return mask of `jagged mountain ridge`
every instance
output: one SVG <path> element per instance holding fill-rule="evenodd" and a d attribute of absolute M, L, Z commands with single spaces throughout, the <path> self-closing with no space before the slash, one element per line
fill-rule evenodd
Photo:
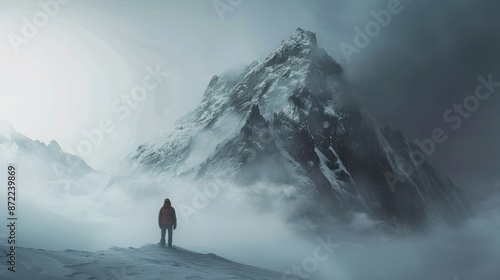
<path fill-rule="evenodd" d="M 165 175 L 182 176 L 203 180 L 216 177 L 231 180 L 242 186 L 263 182 L 295 185 L 296 193 L 286 195 L 291 201 L 302 200 L 297 216 L 304 216 L 318 223 L 325 220 L 317 217 L 335 216 L 348 219 L 354 213 L 362 213 L 393 228 L 415 229 L 442 222 L 457 222 L 470 211 L 461 191 L 427 159 L 409 174 L 404 169 L 404 163 L 411 162 L 410 152 L 419 148 L 406 140 L 400 131 L 380 128 L 355 102 L 343 84 L 341 67 L 324 49 L 319 47 L 314 33 L 298 29 L 290 37 L 282 41 L 282 45 L 262 62 L 257 62 L 212 78 L 197 109 L 179 120 L 173 132 L 161 135 L 140 147 L 129 155 L 114 172 L 110 187 L 141 179 L 131 175 L 147 171 L 149 176 Z M 399 180 L 395 189 L 389 186 L 387 174 Z"/>
<path fill-rule="evenodd" d="M 88 178 L 100 173 L 88 165 L 83 159 L 76 155 L 69 154 L 64 152 L 56 141 L 52 140 L 49 144 L 45 144 L 37 140 L 33 140 L 28 137 L 17 132 L 9 123 L 2 121 L 0 124 L 0 162 L 7 164 L 13 164 L 19 169 L 18 173 L 23 174 L 19 178 L 25 186 L 24 188 L 29 189 L 35 186 L 42 186 L 47 191 L 52 191 L 58 195 L 80 195 L 87 194 L 92 186 L 85 186 L 79 182 L 86 182 L 90 179 Z"/>

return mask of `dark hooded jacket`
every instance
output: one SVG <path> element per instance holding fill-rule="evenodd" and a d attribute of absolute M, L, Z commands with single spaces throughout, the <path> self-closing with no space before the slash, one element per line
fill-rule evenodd
<path fill-rule="evenodd" d="M 161 225 L 175 225 L 176 227 L 177 220 L 175 210 L 171 205 L 171 203 L 169 199 L 165 199 L 163 207 L 160 209 L 158 219 L 158 224 Z"/>

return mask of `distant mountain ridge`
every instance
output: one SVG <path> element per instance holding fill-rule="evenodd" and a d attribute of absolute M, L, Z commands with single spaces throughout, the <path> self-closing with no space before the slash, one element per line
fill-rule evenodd
<path fill-rule="evenodd" d="M 48 145 L 37 140 L 33 140 L 17 132 L 8 122 L 2 121 L 0 124 L 0 163 L 17 165 L 20 174 L 19 178 L 26 186 L 22 187 L 28 189 L 33 186 L 31 185 L 33 179 L 45 187 L 47 191 L 51 190 L 58 194 L 79 195 L 88 193 L 88 188 L 93 186 L 85 186 L 79 183 L 82 180 L 86 180 L 88 176 L 99 173 L 99 171 L 92 169 L 80 156 L 69 154 L 64 152 L 56 141 L 52 140 Z"/>

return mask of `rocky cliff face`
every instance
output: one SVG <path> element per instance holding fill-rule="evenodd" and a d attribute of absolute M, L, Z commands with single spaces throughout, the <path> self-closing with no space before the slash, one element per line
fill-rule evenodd
<path fill-rule="evenodd" d="M 183 177 L 199 180 L 214 178 L 230 181 L 244 188 L 249 188 L 258 183 L 270 183 L 269 192 L 279 192 L 297 208 L 293 219 L 306 218 L 316 224 L 327 222 L 331 217 L 348 222 L 355 215 L 365 215 L 389 231 L 409 231 L 428 227 L 437 223 L 457 223 L 471 210 L 461 191 L 426 158 L 416 162 L 414 155 L 418 147 L 406 140 L 400 131 L 387 128 L 382 129 L 359 107 L 343 84 L 341 67 L 324 49 L 319 47 L 314 33 L 297 29 L 291 36 L 283 41 L 280 47 L 262 62 L 255 62 L 243 68 L 232 70 L 212 78 L 197 109 L 179 120 L 174 131 L 164 134 L 141 146 L 127 157 L 116 170 L 108 188 L 121 187 L 137 188 L 146 186 L 132 183 L 142 180 L 141 175 Z M 280 184 L 294 187 L 280 189 Z"/>

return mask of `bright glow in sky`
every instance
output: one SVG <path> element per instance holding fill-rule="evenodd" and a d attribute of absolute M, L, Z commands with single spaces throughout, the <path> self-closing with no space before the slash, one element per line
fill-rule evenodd
<path fill-rule="evenodd" d="M 55 139 L 65 151 L 79 154 L 94 168 L 109 169 L 138 145 L 164 130 L 168 130 L 179 116 L 188 112 L 198 103 L 211 76 L 217 74 L 236 64 L 249 62 L 259 57 L 245 36 L 237 34 L 238 25 L 227 24 L 223 25 L 212 5 L 196 5 L 178 2 L 172 10 L 161 4 L 162 11 L 158 12 L 158 4 L 141 5 L 130 1 L 75 1 L 50 7 L 54 15 L 42 26 L 36 24 L 36 15 L 42 13 L 49 14 L 35 1 L 18 1 L 7 4 L 0 3 L 0 34 L 6 34 L 0 45 L 0 118 L 9 122 L 19 132 L 31 138 L 47 143 Z M 122 95 L 129 95 L 134 87 L 140 86 L 148 70 L 158 68 L 169 74 L 168 79 L 160 84 L 157 89 L 148 93 L 147 97 L 139 102 L 128 103 Z M 85 136 L 99 128 L 101 121 L 111 119 L 114 131 L 96 139 L 88 153 L 82 153 L 78 148 L 82 141 L 91 141 Z M 12 33 L 22 37 L 27 25 L 25 19 L 39 29 L 33 38 L 21 37 L 27 42 L 14 46 L 11 42 Z M 129 114 L 119 119 L 116 108 L 126 106 Z M 213 40 L 218 37 L 227 39 Z"/>
<path fill-rule="evenodd" d="M 193 109 L 198 104 L 211 77 L 235 66 L 263 59 L 278 46 L 281 41 L 298 27 L 319 32 L 323 29 L 338 31 L 338 25 L 319 27 L 300 1 L 273 1 L 274 8 L 254 2 L 244 1 L 219 14 L 211 1 L 149 1 L 141 2 L 126 0 L 96 1 L 73 1 L 50 8 L 54 14 L 26 44 L 20 44 L 18 54 L 8 40 L 12 33 L 21 36 L 26 24 L 24 17 L 31 22 L 44 10 L 36 0 L 20 0 L 0 3 L 0 34 L 5 35 L 5 40 L 0 41 L 0 118 L 10 122 L 19 133 L 47 143 L 55 139 L 65 151 L 78 154 L 93 167 L 108 170 L 131 151 L 161 131 L 170 129 L 177 118 Z M 115 110 L 117 106 L 123 109 L 123 95 L 130 95 L 131 90 L 142 83 L 143 78 L 148 74 L 147 67 L 155 68 L 158 64 L 170 76 L 142 101 L 135 104 L 128 104 L 129 114 L 123 119 L 117 117 Z M 85 155 L 77 149 L 82 141 L 90 141 L 84 134 L 92 134 L 106 118 L 112 120 L 113 132 L 105 134 Z M 269 27 L 277 7 L 286 7 L 288 12 L 280 15 L 280 23 Z M 348 23 L 356 17 L 347 17 L 345 11 L 338 17 Z M 340 1 L 339 8 L 349 6 Z M 59 3 L 47 0 L 43 3 Z M 357 3 L 352 9 L 359 8 Z"/>

